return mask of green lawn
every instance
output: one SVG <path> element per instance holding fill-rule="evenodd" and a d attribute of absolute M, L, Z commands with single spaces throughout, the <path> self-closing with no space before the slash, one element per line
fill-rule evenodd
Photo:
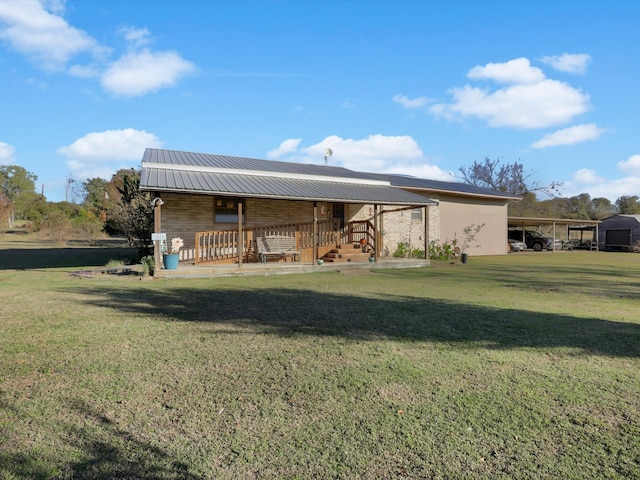
<path fill-rule="evenodd" d="M 0 265 L 0 479 L 99 478 L 190 479 L 285 478 L 523 478 L 640 478 L 640 254 L 565 252 L 470 258 L 468 265 L 442 263 L 419 269 L 375 271 L 369 274 L 326 273 L 264 277 L 141 281 L 134 277 L 77 277 L 70 275 L 79 265 L 58 260 L 54 269 L 37 264 L 23 269 Z"/>

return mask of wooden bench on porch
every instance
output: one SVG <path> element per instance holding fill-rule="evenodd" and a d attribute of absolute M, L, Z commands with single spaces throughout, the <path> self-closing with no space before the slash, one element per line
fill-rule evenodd
<path fill-rule="evenodd" d="M 289 257 L 294 261 L 300 261 L 300 253 L 296 248 L 296 238 L 293 236 L 261 236 L 256 238 L 256 246 L 259 260 L 262 264 L 267 262 L 268 257 L 275 257 L 285 259 Z"/>

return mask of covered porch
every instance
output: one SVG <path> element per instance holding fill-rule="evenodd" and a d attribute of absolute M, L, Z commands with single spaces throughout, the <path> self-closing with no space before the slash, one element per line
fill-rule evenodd
<path fill-rule="evenodd" d="M 395 187 L 387 180 L 337 167 L 310 165 L 174 151 L 147 149 L 143 158 L 140 190 L 150 192 L 154 209 L 154 230 L 156 238 L 165 236 L 168 243 L 177 236 L 185 241 L 180 253 L 180 265 L 232 264 L 240 268 L 245 264 L 266 263 L 294 263 L 312 265 L 322 262 L 333 263 L 343 260 L 347 263 L 375 263 L 395 250 L 396 245 L 385 245 L 385 232 L 394 232 L 394 238 L 406 238 L 413 231 L 426 257 L 429 243 L 429 207 L 438 205 L 437 201 Z M 260 247 L 265 241 L 278 246 L 275 253 L 285 245 L 291 250 L 282 255 L 264 254 Z M 159 241 L 156 241 L 156 262 L 160 258 Z M 395 215 L 404 217 L 407 224 L 398 221 Z"/>
<path fill-rule="evenodd" d="M 237 201 L 236 228 L 202 230 L 185 227 L 169 229 L 171 235 L 184 237 L 185 248 L 180 251 L 180 266 L 209 266 L 232 265 L 239 267 L 260 263 L 281 265 L 289 263 L 304 265 L 350 263 L 376 263 L 389 256 L 390 248 L 385 248 L 384 235 L 385 214 L 419 210 L 424 217 L 428 217 L 428 200 L 419 206 L 341 205 L 332 204 L 331 210 L 338 211 L 340 216 L 334 217 L 324 203 L 314 202 L 311 210 L 298 202 L 292 202 L 299 205 L 295 210 L 308 211 L 312 217 L 310 221 L 277 224 L 255 225 L 250 216 L 245 214 L 245 201 Z M 290 239 L 291 252 L 284 254 L 263 255 L 259 247 L 264 239 Z M 159 196 L 154 198 L 155 233 L 162 233 L 164 212 L 168 206 Z M 344 221 L 344 212 L 362 211 L 373 213 L 369 218 Z M 424 261 L 427 257 L 429 241 L 428 222 L 424 222 L 422 238 L 423 242 Z M 174 197 L 169 196 L 169 203 L 177 203 Z M 291 215 L 299 218 L 301 213 Z M 167 236 L 167 244 L 172 237 Z M 273 209 L 278 208 L 271 202 Z M 193 237 L 189 238 L 190 229 Z M 157 271 L 162 267 L 157 264 Z M 162 252 L 158 252 L 159 259 Z"/>

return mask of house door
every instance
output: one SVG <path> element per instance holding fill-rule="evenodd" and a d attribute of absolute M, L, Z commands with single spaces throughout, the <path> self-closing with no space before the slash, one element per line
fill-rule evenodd
<path fill-rule="evenodd" d="M 334 203 L 332 206 L 332 218 L 339 221 L 339 228 L 342 230 L 344 227 L 344 204 L 340 203 Z"/>

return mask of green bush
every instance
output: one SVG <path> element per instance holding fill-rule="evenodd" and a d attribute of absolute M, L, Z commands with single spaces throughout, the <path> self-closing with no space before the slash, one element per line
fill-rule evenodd
<path fill-rule="evenodd" d="M 400 258 L 412 257 L 413 258 L 424 258 L 424 251 L 418 248 L 412 249 L 412 248 L 409 242 L 399 242 L 395 251 L 393 254 L 393 257 Z"/>
<path fill-rule="evenodd" d="M 145 276 L 149 275 L 153 276 L 154 275 L 155 267 L 155 258 L 153 255 L 149 255 L 141 258 L 141 262 L 143 270 L 143 275 Z"/>
<path fill-rule="evenodd" d="M 457 248 L 454 244 L 446 242 L 441 244 L 437 242 L 433 241 L 429 245 L 429 259 L 434 260 L 446 261 L 455 259 L 457 255 Z"/>
<path fill-rule="evenodd" d="M 392 256 L 398 258 L 403 258 L 408 256 L 408 254 L 410 251 L 410 244 L 407 242 L 399 242 L 395 251 Z"/>

